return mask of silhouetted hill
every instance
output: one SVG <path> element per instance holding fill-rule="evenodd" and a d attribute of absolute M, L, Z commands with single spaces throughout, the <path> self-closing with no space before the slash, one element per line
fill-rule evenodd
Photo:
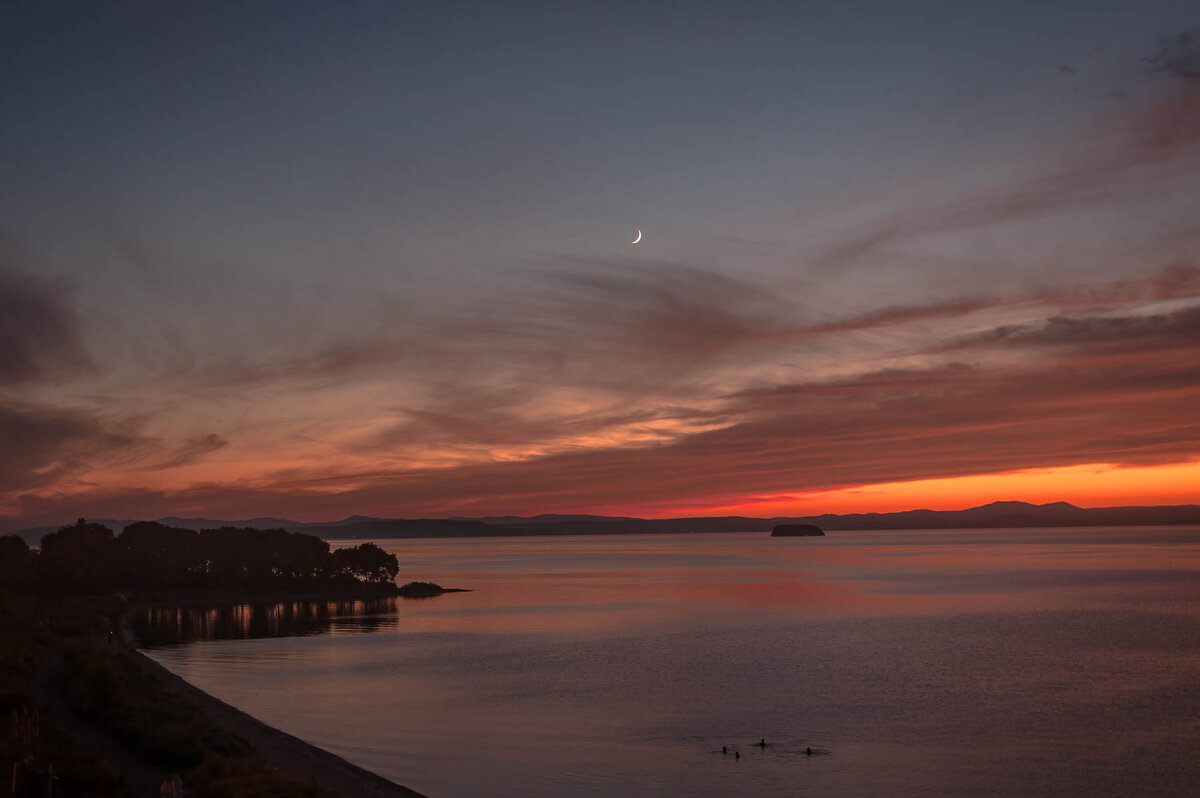
<path fill-rule="evenodd" d="M 617 521 L 638 521 L 642 519 L 627 517 L 618 517 L 591 515 L 542 514 L 537 516 L 527 517 L 512 516 L 492 517 L 485 517 L 469 520 L 478 520 L 488 524 L 528 526 L 532 524 L 551 523 L 568 523 L 598 521 L 612 522 Z"/>
<path fill-rule="evenodd" d="M 28 545 L 33 546 L 40 544 L 41 539 L 46 535 L 56 531 L 69 523 L 74 523 L 75 518 L 58 525 L 39 527 L 11 532 L 1 533 L 7 535 L 15 535 L 24 539 Z M 132 520 L 99 519 L 88 519 L 88 521 L 96 523 L 118 532 L 126 526 L 136 522 Z"/>
<path fill-rule="evenodd" d="M 854 530 L 978 528 L 1168 525 L 1172 524 L 1189 525 L 1200 524 L 1200 505 L 1153 507 L 1080 508 L 1065 502 L 1037 505 L 1021 502 L 994 502 L 989 504 L 959 511 L 916 510 L 893 513 L 875 513 L 836 515 L 830 514 L 800 520 L 816 524 L 825 529 Z"/>
<path fill-rule="evenodd" d="M 655 532 L 662 533 L 729 532 L 769 531 L 773 524 L 787 522 L 778 520 L 735 516 L 722 517 L 690 517 L 669 519 L 607 518 L 589 516 L 588 520 L 540 522 L 531 518 L 524 524 L 529 529 L 542 532 L 589 534 L 619 534 Z"/>
<path fill-rule="evenodd" d="M 268 529 L 286 528 L 297 523 L 286 519 L 266 517 L 261 517 L 245 520 L 230 521 L 201 518 L 183 518 L 170 516 L 156 520 L 160 523 L 175 527 L 196 530 L 233 526 L 239 528 Z"/>
<path fill-rule="evenodd" d="M 767 532 L 779 524 L 813 524 L 827 531 L 910 529 L 999 528 L 1113 526 L 1200 525 L 1200 505 L 1082 508 L 1063 502 L 1038 505 L 1023 502 L 1001 501 L 957 511 L 914 510 L 890 513 L 823 514 L 815 516 L 760 518 L 737 516 L 658 519 L 550 514 L 527 517 L 510 516 L 477 518 L 417 519 L 386 519 L 355 515 L 338 521 L 306 523 L 277 518 L 257 518 L 246 521 L 164 518 L 159 521 L 172 526 L 196 529 L 230 526 L 262 529 L 279 528 L 335 539 L 429 538 L 583 534 Z M 59 526 L 23 530 L 17 533 L 32 545 Z M 118 533 L 132 521 L 93 519 Z"/>
<path fill-rule="evenodd" d="M 488 524 L 478 520 L 466 519 L 373 519 L 366 521 L 331 524 L 305 524 L 287 527 L 291 531 L 302 531 L 333 539 L 454 537 L 479 537 L 533 534 L 539 533 L 519 527 Z"/>

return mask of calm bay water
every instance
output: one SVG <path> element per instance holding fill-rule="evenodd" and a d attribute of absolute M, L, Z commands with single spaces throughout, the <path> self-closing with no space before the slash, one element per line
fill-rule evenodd
<path fill-rule="evenodd" d="M 380 541 L 401 560 L 401 580 L 424 579 L 475 591 L 422 600 L 302 604 L 161 612 L 135 619 L 135 632 L 152 657 L 206 691 L 271 724 L 436 798 L 487 796 L 995 796 L 1200 795 L 1200 528 L 836 532 L 825 538 L 772 539 L 763 535 L 679 535 Z"/>

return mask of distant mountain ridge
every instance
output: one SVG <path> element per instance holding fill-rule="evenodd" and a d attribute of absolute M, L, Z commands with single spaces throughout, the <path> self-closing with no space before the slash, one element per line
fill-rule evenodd
<path fill-rule="evenodd" d="M 768 532 L 778 524 L 813 524 L 827 531 L 980 528 L 1012 528 L 1106 526 L 1200 525 L 1200 505 L 1081 508 L 1063 501 L 1039 505 L 1017 501 L 999 501 L 958 511 L 913 510 L 888 513 L 821 514 L 812 516 L 760 518 L 738 516 L 655 519 L 585 515 L 546 514 L 528 517 L 510 516 L 474 518 L 457 517 L 438 519 L 388 519 L 357 515 L 331 522 L 299 522 L 278 518 L 262 517 L 239 521 L 170 517 L 156 519 L 167 525 L 193 529 L 215 528 L 224 526 L 285 529 L 305 532 L 329 539 L 483 537 L 536 535 L 719 532 Z M 34 544 L 58 526 L 23 530 L 14 533 Z M 134 521 L 89 518 L 118 532 Z"/>

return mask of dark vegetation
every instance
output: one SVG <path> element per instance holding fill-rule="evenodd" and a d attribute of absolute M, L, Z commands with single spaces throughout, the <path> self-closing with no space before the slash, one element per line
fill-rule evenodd
<path fill-rule="evenodd" d="M 214 726 L 209 719 L 181 697 L 166 690 L 160 682 L 149 679 L 130 654 L 119 649 L 113 650 L 74 650 L 65 657 L 62 686 L 72 708 L 81 715 L 107 731 L 127 748 L 147 762 L 180 772 L 201 765 L 207 752 L 228 757 L 241 757 L 250 754 L 250 747 L 245 741 Z"/>
<path fill-rule="evenodd" d="M 203 798 L 337 798 L 337 794 L 313 784 L 306 784 L 285 772 L 275 769 L 260 759 L 232 758 L 219 755 L 208 755 L 200 767 L 190 773 L 188 782 L 190 794 Z"/>
<path fill-rule="evenodd" d="M 0 795 L 7 794 L 11 787 L 16 763 L 30 763 L 21 769 L 26 779 L 44 787 L 45 780 L 37 777 L 52 764 L 54 769 L 54 795 L 95 796 L 99 798 L 122 798 L 128 794 L 123 778 L 103 757 L 71 740 L 52 713 L 39 706 L 36 677 L 56 652 L 47 617 L 38 613 L 38 602 L 31 597 L 9 591 L 0 586 L 0 739 Z M 0 559 L 0 568 L 7 563 Z"/>
<path fill-rule="evenodd" d="M 390 585 L 398 573 L 397 559 L 371 542 L 331 552 L 328 542 L 306 533 L 227 527 L 197 531 L 167 526 L 156 522 L 137 522 L 126 527 L 118 536 L 105 526 L 80 520 L 74 525 L 64 527 L 42 538 L 40 554 L 29 551 L 22 539 L 12 536 L 0 538 L 0 579 L 63 593 L 97 594 L 121 590 L 251 589 L 261 591 L 359 584 Z"/>

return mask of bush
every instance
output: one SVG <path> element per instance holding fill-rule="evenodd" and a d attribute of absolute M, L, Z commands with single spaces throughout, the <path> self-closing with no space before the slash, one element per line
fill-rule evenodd
<path fill-rule="evenodd" d="M 217 755 L 208 755 L 198 768 L 188 774 L 184 781 L 189 793 L 200 798 L 336 798 L 336 793 L 321 788 L 310 782 L 306 783 L 287 771 L 272 768 L 261 760 L 236 760 Z"/>
<path fill-rule="evenodd" d="M 33 570 L 31 566 L 35 559 L 34 553 L 30 551 L 24 539 L 15 535 L 0 536 L 0 585 L 23 585 L 29 581 Z"/>
<path fill-rule="evenodd" d="M 32 619 L 38 614 L 37 602 L 29 596 L 6 594 L 0 591 L 0 730 L 0 761 L 7 769 L 0 777 L 0 795 L 7 795 L 12 764 L 32 752 L 37 768 L 52 763 L 56 778 L 54 795 L 87 796 L 97 798 L 126 798 L 128 793 L 124 780 L 105 758 L 78 744 L 63 733 L 57 724 L 53 713 L 37 705 L 33 682 L 38 670 L 46 667 L 56 653 L 44 629 Z M 8 728 L 11 711 L 22 707 L 39 710 L 38 734 L 31 751 L 22 741 L 10 737 Z"/>
<path fill-rule="evenodd" d="M 337 572 L 371 583 L 382 584 L 394 582 L 399 570 L 399 566 L 396 556 L 386 552 L 374 543 L 363 543 L 357 546 L 340 549 L 333 553 Z"/>
<path fill-rule="evenodd" d="M 64 527 L 42 538 L 39 566 L 43 581 L 52 588 L 77 593 L 93 593 L 106 592 L 112 589 L 115 573 L 114 566 L 117 561 L 117 551 L 112 531 L 101 525 L 87 522 L 81 518 L 75 525 Z"/>

